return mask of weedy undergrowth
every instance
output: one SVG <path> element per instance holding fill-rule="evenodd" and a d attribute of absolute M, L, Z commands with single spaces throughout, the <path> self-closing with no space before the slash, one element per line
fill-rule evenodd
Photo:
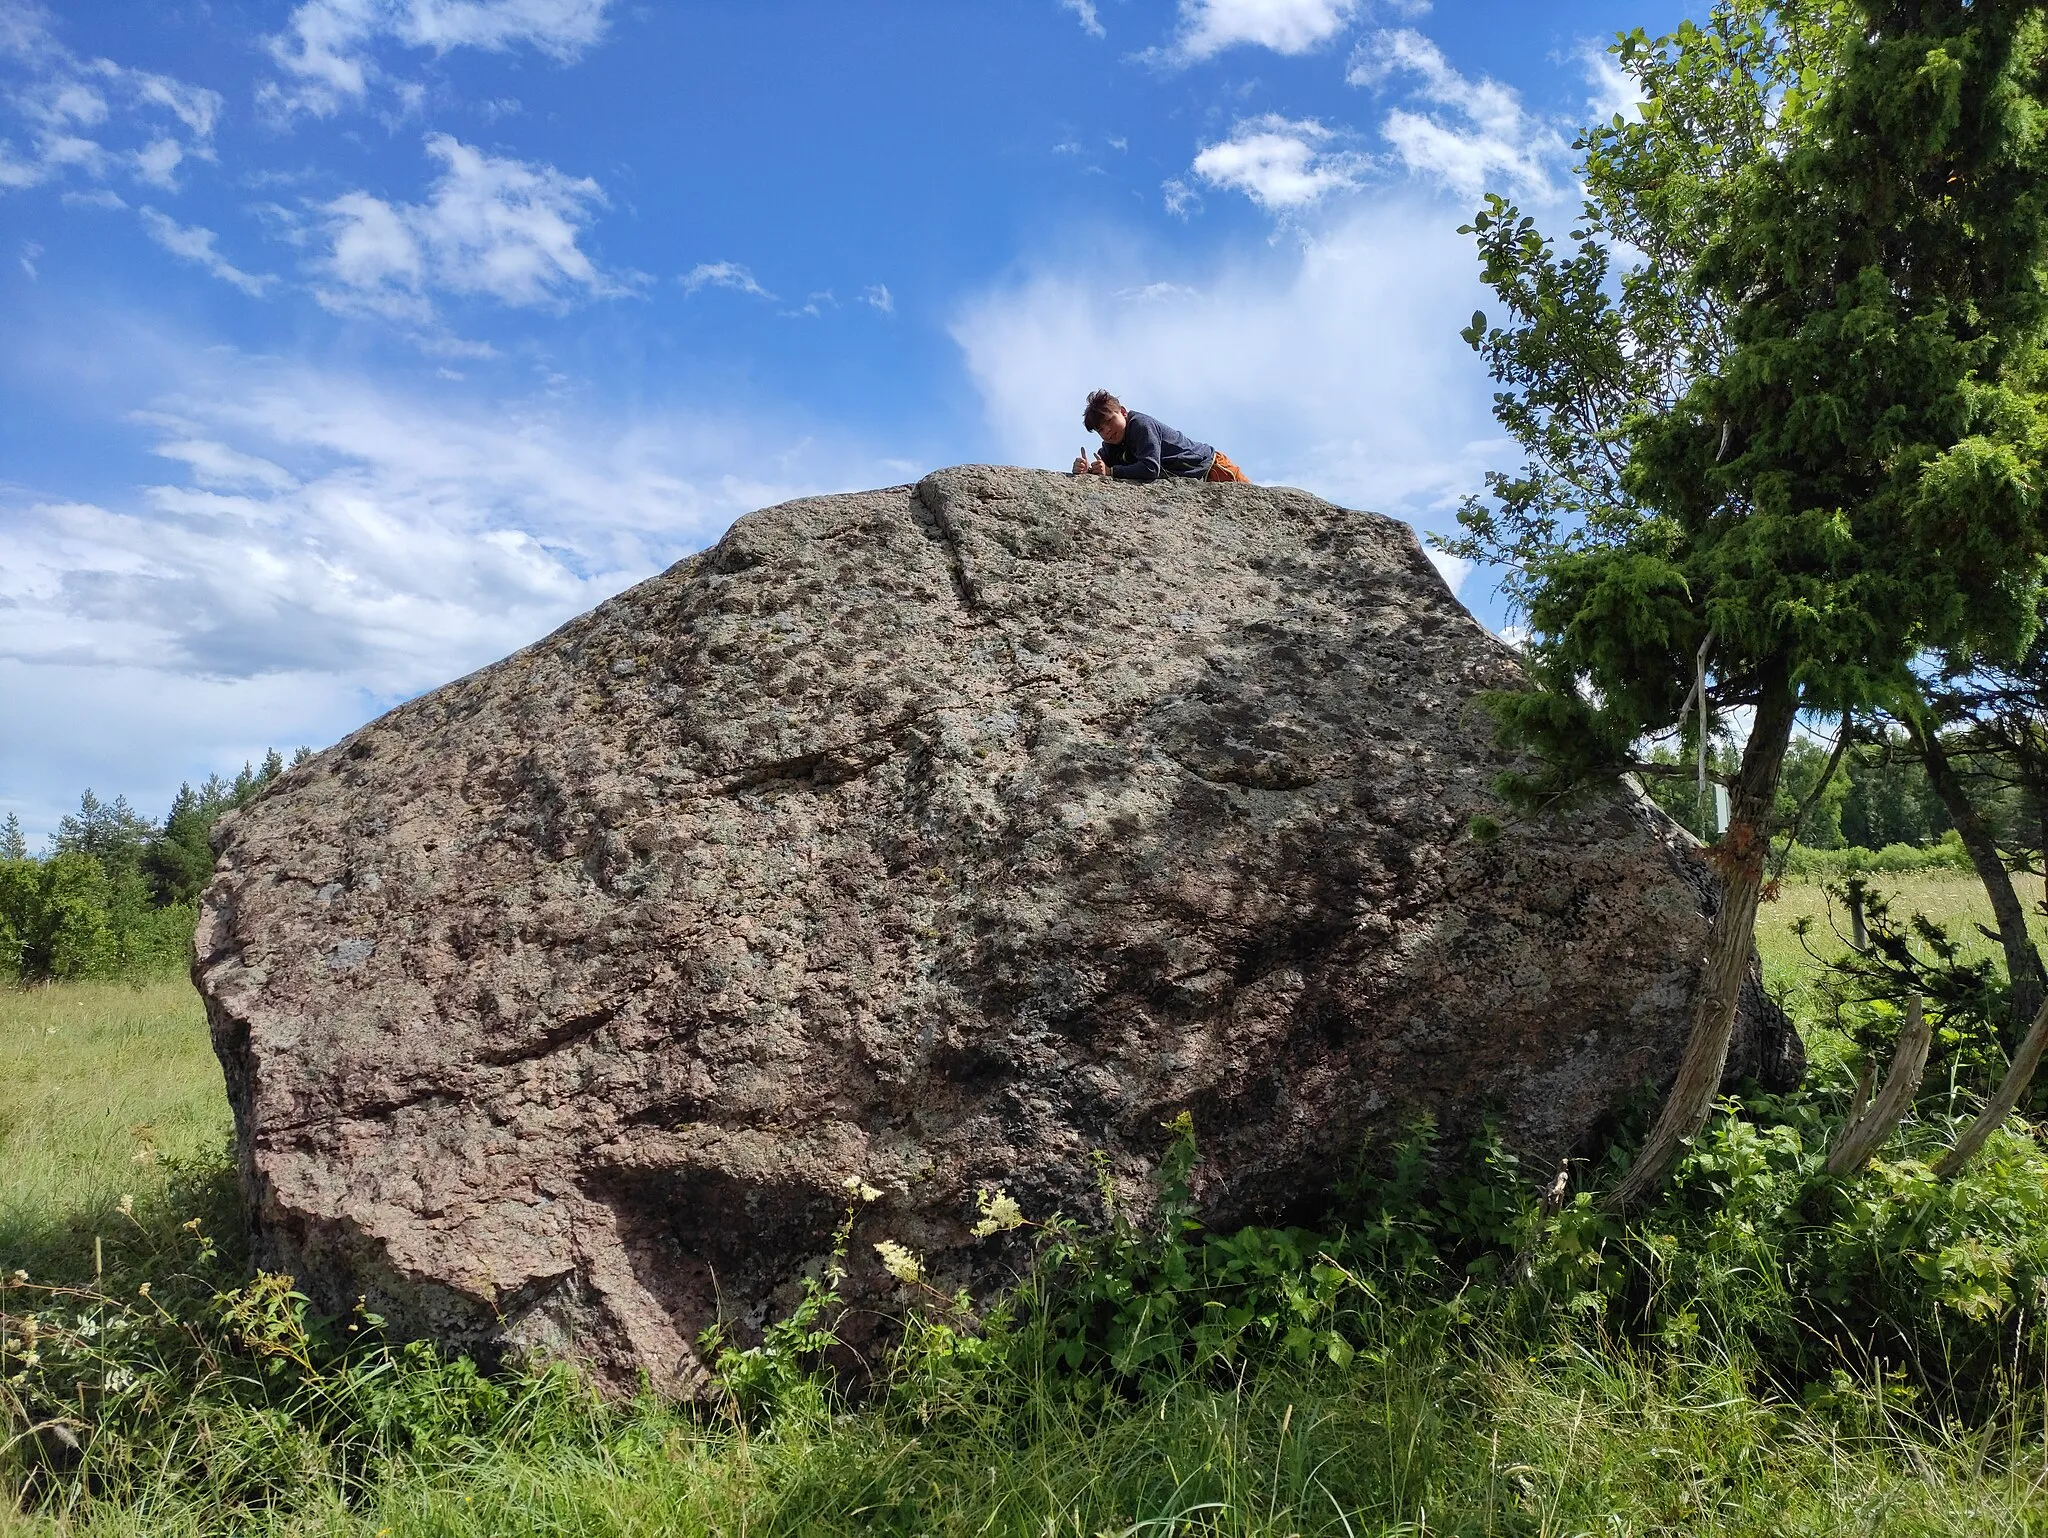
<path fill-rule="evenodd" d="M 1477 1490 L 1470 1435 L 1534 1404 L 1562 1428 L 1560 1384 L 1603 1404 L 1613 1448 L 1631 1445 L 1628 1418 L 1675 1415 L 1660 1396 L 1747 1407 L 1721 1434 L 1824 1461 L 1881 1444 L 1908 1461 L 1963 1446 L 1976 1471 L 2038 1461 L 2048 1313 L 2048 1160 L 2029 1125 L 2013 1120 L 1954 1181 L 1930 1174 L 1970 1101 L 1962 1089 L 1928 1096 L 1871 1165 L 1848 1180 L 1825 1176 L 1824 1153 L 1853 1100 L 1848 1041 L 1827 1042 L 1804 1089 L 1721 1108 L 1656 1206 L 1619 1220 L 1590 1198 L 1606 1171 L 1582 1168 L 1580 1195 L 1539 1192 L 1493 1125 L 1450 1139 L 1427 1123 L 1363 1152 L 1314 1224 L 1209 1230 L 1194 1199 L 1198 1130 L 1186 1115 L 1161 1128 L 1155 1202 L 1129 1211 L 1103 1177 L 1103 1221 L 1093 1228 L 981 1191 L 979 1234 L 1025 1233 L 1034 1261 L 1020 1286 L 993 1298 L 940 1292 L 905 1245 L 875 1245 L 908 1306 L 897 1347 L 864 1382 L 841 1375 L 842 1284 L 857 1211 L 879 1194 L 855 1176 L 829 1251 L 790 1312 L 750 1351 L 708 1339 L 725 1399 L 711 1408 L 603 1403 L 566 1368 L 481 1368 L 392 1338 L 368 1309 L 319 1319 L 288 1277 L 248 1273 L 232 1235 L 232 1175 L 224 1155 L 148 1165 L 156 1185 L 53 1227 L 35 1265 L 0 1278 L 0 1483 L 27 1508 L 73 1523 L 171 1500 L 190 1530 L 238 1530 L 317 1500 L 349 1512 L 517 1465 L 579 1470 L 578 1480 L 648 1479 L 681 1461 L 719 1489 L 800 1491 L 820 1468 L 858 1469 L 880 1530 L 928 1531 L 970 1456 L 1011 1468 L 993 1448 L 1126 1442 L 1131 1469 L 1149 1468 L 1148 1416 L 1199 1439 L 1223 1406 L 1294 1395 L 1319 1432 L 1365 1446 L 1364 1403 Z M 1597 1472 L 1557 1473 L 1533 1449 L 1486 1465 L 1485 1499 L 1566 1510 L 1634 1488 L 1608 1449 Z M 1305 1463 L 1288 1499 L 1328 1506 L 1327 1530 L 1345 1510 L 1412 1521 L 1442 1471 L 1349 1486 Z M 1200 1490 L 1235 1512 L 1245 1489 L 1227 1480 L 1122 1484 L 1104 1467 L 1101 1490 L 1147 1489 L 1130 1519 L 1188 1511 Z M 1241 1434 L 1286 1448 L 1293 1411 L 1282 1404 L 1213 1427 L 1219 1450 Z M 1664 1510 L 1672 1491 L 1653 1480 L 1638 1494 L 1670 1524 L 1711 1532 L 1712 1504 Z M 1890 1005 L 1874 985 L 1855 1003 L 1874 1020 Z M 1110 1499 L 1075 1489 L 1073 1512 Z"/>

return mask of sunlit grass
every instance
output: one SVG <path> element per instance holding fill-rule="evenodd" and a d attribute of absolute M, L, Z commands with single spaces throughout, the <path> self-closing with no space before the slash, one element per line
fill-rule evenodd
<path fill-rule="evenodd" d="M 56 1215 L 98 1210 L 153 1184 L 160 1155 L 183 1156 L 219 1144 L 230 1126 L 222 1076 L 209 1042 L 203 1008 L 189 981 L 181 977 L 144 983 L 68 983 L 24 990 L 0 987 L 0 1266 L 17 1265 L 24 1245 L 42 1245 Z"/>
<path fill-rule="evenodd" d="M 1823 961 L 1840 957 L 1848 947 L 1831 926 L 1839 925 L 1845 934 L 1849 923 L 1840 903 L 1829 904 L 1829 882 L 1789 878 L 1782 882 L 1776 900 L 1760 907 L 1756 933 L 1768 987 L 1797 1001 L 1823 972 Z M 2002 951 L 1976 927 L 1995 928 L 1985 890 L 1972 873 L 1939 870 L 1893 874 L 1871 873 L 1864 878 L 1868 890 L 1889 900 L 1894 916 L 1903 920 L 1920 911 L 1964 941 L 1964 955 L 2002 960 Z M 2019 898 L 2028 910 L 2037 944 L 2048 949 L 2048 919 L 2042 916 L 2043 882 L 2039 876 L 2015 875 Z M 1792 929 L 1801 917 L 1812 921 L 1807 943 L 1814 954 L 1810 955 Z"/>
<path fill-rule="evenodd" d="M 1843 1424 L 1770 1394 L 1729 1362 L 1646 1361 L 1623 1349 L 1519 1355 L 1473 1337 L 1381 1361 L 1160 1382 L 1138 1397 L 1090 1395 L 1051 1381 L 922 1426 L 914 1417 L 873 1411 L 787 1420 L 750 1437 L 722 1422 L 645 1403 L 595 1433 L 570 1424 L 527 1426 L 497 1445 L 461 1444 L 392 1461 L 373 1484 L 350 1491 L 316 1478 L 267 1509 L 220 1510 L 171 1489 L 141 1506 L 96 1509 L 69 1523 L 0 1521 L 0 1532 L 95 1537 L 216 1532 L 361 1538 L 493 1538 L 506 1534 L 668 1538 L 720 1535 L 999 1535 L 1137 1538 L 1152 1534 L 1279 1538 L 1283 1535 L 1701 1535 L 1706 1538 L 1909 1534 L 1983 1538 L 2039 1533 L 2048 1521 L 2036 1436 L 2011 1422 L 1972 1432 L 1937 1430 L 1878 1411 Z"/>

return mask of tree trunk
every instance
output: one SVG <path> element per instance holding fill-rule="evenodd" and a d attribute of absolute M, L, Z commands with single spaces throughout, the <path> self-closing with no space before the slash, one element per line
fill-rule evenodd
<path fill-rule="evenodd" d="M 1997 1093 L 1944 1157 L 1934 1167 L 1935 1177 L 1945 1180 L 1954 1176 L 2019 1102 L 2026 1090 L 2048 1044 L 2048 1004 L 2044 1004 L 2037 1013 L 2020 1047 L 2011 1060 L 2008 1071 Z"/>
<path fill-rule="evenodd" d="M 2030 936 L 2026 913 L 1997 849 L 1993 832 L 1970 798 L 1933 726 L 1909 715 L 1904 723 L 1926 770 L 1931 785 L 1955 825 L 1975 871 L 1988 896 L 2006 961 L 2015 1029 L 2024 1032 L 2048 996 L 2041 960 Z"/>
<path fill-rule="evenodd" d="M 1626 1176 L 1605 1202 L 1614 1211 L 1633 1205 L 1657 1186 L 1681 1154 L 1683 1144 L 1706 1123 L 1719 1089 L 1742 986 L 1754 946 L 1754 923 L 1764 881 L 1775 796 L 1796 713 L 1796 697 L 1789 679 L 1780 674 L 1765 682 L 1731 794 L 1730 825 L 1712 855 L 1723 879 L 1723 897 L 1710 931 L 1691 1031 L 1674 1081 L 1657 1120 Z"/>
<path fill-rule="evenodd" d="M 1842 1178 L 1861 1170 L 1911 1107 L 1923 1076 L 1933 1033 L 1918 993 L 1909 996 L 1905 1023 L 1898 1037 L 1894 1057 L 1883 1086 L 1875 1098 L 1857 1108 L 1843 1127 L 1825 1164 L 1827 1174 Z M 1868 1083 L 1868 1066 L 1860 1083 Z"/>

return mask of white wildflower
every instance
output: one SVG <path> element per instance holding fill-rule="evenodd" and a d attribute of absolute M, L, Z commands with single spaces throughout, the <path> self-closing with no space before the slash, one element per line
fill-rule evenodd
<path fill-rule="evenodd" d="M 867 1183 L 860 1175 L 851 1175 L 843 1183 L 844 1187 L 851 1196 L 864 1203 L 871 1203 L 881 1198 L 884 1192 Z"/>
<path fill-rule="evenodd" d="M 992 1191 L 985 1188 L 977 1193 L 977 1202 L 983 1217 L 970 1229 L 973 1237 L 980 1238 L 1025 1226 L 1027 1220 L 1016 1201 L 1000 1189 Z"/>
<path fill-rule="evenodd" d="M 125 1193 L 118 1199 L 117 1210 L 125 1217 L 133 1218 L 135 1197 L 131 1194 Z"/>
<path fill-rule="evenodd" d="M 923 1275 L 920 1259 L 904 1246 L 893 1240 L 883 1240 L 872 1246 L 880 1257 L 884 1269 L 899 1282 L 914 1284 L 922 1281 Z"/>

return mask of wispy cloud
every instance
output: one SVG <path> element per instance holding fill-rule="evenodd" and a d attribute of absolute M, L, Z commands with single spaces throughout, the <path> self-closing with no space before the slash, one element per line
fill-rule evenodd
<path fill-rule="evenodd" d="M 212 351 L 203 367 L 213 371 L 134 419 L 160 457 L 184 471 L 123 504 L 52 500 L 7 505 L 0 527 L 0 662 L 151 669 L 165 674 L 247 679 L 278 673 L 320 673 L 385 696 L 427 687 L 512 650 L 718 532 L 738 512 L 811 492 L 902 477 L 844 441 L 767 442 L 730 416 L 672 414 L 628 420 L 542 396 L 457 406 L 363 380 Z"/>
<path fill-rule="evenodd" d="M 146 204 L 139 211 L 144 227 L 155 242 L 178 257 L 201 266 L 212 275 L 254 297 L 261 297 L 278 281 L 274 275 L 249 273 L 227 261 L 216 249 L 217 236 L 213 230 L 196 226 L 184 226 Z"/>
<path fill-rule="evenodd" d="M 1346 78 L 1354 85 L 1383 90 L 1398 80 L 1435 111 L 1390 110 L 1381 131 L 1407 169 L 1470 200 L 1501 183 L 1529 197 L 1555 196 L 1561 184 L 1553 177 L 1568 157 L 1568 141 L 1552 125 L 1525 110 L 1517 91 L 1489 78 L 1470 79 L 1452 67 L 1434 41 L 1409 28 L 1376 32 L 1354 52 Z"/>
<path fill-rule="evenodd" d="M 895 310 L 895 302 L 890 290 L 885 284 L 875 284 L 867 287 L 861 295 L 861 301 L 885 315 L 893 314 Z"/>
<path fill-rule="evenodd" d="M 759 283 L 749 269 L 740 264 L 728 261 L 718 261 L 699 264 L 679 278 L 686 294 L 695 294 L 706 288 L 728 289 L 766 300 L 773 300 L 777 297 Z"/>
<path fill-rule="evenodd" d="M 627 292 L 627 284 L 602 272 L 578 244 L 593 210 L 606 200 L 595 180 L 570 177 L 549 165 L 493 156 L 442 133 L 428 135 L 425 149 L 444 167 L 423 203 L 394 203 L 357 190 L 322 205 L 328 251 L 317 263 L 316 298 L 337 313 L 370 313 L 418 323 L 432 318 L 432 293 L 489 297 L 509 306 L 532 307 Z"/>
<path fill-rule="evenodd" d="M 1605 123 L 1617 115 L 1628 116 L 1643 102 L 1640 87 L 1620 67 L 1613 54 L 1597 43 L 1587 42 L 1580 47 L 1578 54 L 1590 92 L 1585 103 L 1589 117 Z"/>
<path fill-rule="evenodd" d="M 267 83 L 260 94 L 267 107 L 286 115 L 301 111 L 324 117 L 362 101 L 382 74 L 373 54 L 380 39 L 440 54 L 462 46 L 498 51 L 526 45 L 561 62 L 571 61 L 602 37 L 609 0 L 309 0 L 294 10 L 281 32 L 267 39 L 268 50 L 287 80 Z"/>
<path fill-rule="evenodd" d="M 1180 33 L 1164 57 L 1173 62 L 1200 62 L 1233 47 L 1257 45 L 1288 56 L 1306 53 L 1329 42 L 1347 28 L 1360 9 L 1360 0 L 1180 0 Z"/>
<path fill-rule="evenodd" d="M 1273 114 L 1239 122 L 1228 139 L 1204 148 L 1193 160 L 1193 173 L 1212 186 L 1238 190 L 1269 211 L 1292 212 L 1313 203 L 1331 191 L 1357 185 L 1366 165 L 1362 155 L 1337 147 L 1337 135 L 1314 119 L 1293 120 Z M 1173 190 L 1168 191 L 1168 210 L 1176 213 Z"/>
<path fill-rule="evenodd" d="M 1085 32 L 1092 36 L 1100 38 L 1106 35 L 1098 14 L 1097 7 L 1093 0 L 1058 0 L 1061 9 L 1071 12 L 1076 16 Z"/>
<path fill-rule="evenodd" d="M 103 58 L 83 59 L 62 43 L 45 8 L 16 2 L 0 5 L 0 119 L 11 115 L 25 137 L 24 148 L 0 133 L 0 189 L 21 190 L 79 173 L 98 181 L 124 168 L 134 178 L 164 190 L 176 190 L 176 170 L 186 159 L 213 159 L 212 137 L 224 103 L 217 92 Z"/>

